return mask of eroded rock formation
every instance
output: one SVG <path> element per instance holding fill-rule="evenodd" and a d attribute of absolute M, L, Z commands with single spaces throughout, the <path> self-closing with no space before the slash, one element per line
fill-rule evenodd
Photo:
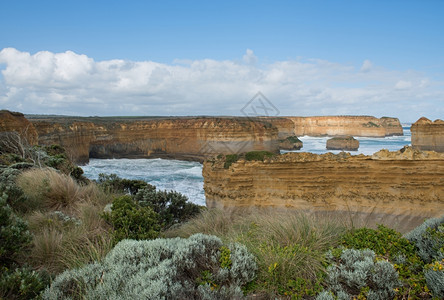
<path fill-rule="evenodd" d="M 266 121 L 232 117 L 228 118 L 203 117 L 185 118 L 158 118 L 154 117 L 138 118 L 75 118 L 65 117 L 63 118 L 35 118 L 31 119 L 39 135 L 39 144 L 59 144 L 65 147 L 71 154 L 73 160 L 78 163 L 86 163 L 90 158 L 168 158 L 188 160 L 202 160 L 206 156 L 220 153 L 227 154 L 257 150 L 265 150 L 278 153 L 278 130 Z"/>
<path fill-rule="evenodd" d="M 347 136 L 345 135 L 368 137 L 381 137 L 397 135 L 403 135 L 402 126 L 397 118 L 384 117 L 379 119 L 371 116 L 324 116 L 320 117 L 285 117 L 293 121 L 294 125 L 294 135 L 299 136 Z"/>
<path fill-rule="evenodd" d="M 359 147 L 359 141 L 355 139 L 351 136 L 347 136 L 345 137 L 335 137 L 327 140 L 326 147 L 326 149 L 331 150 L 336 150 L 353 151 L 357 151 Z"/>
<path fill-rule="evenodd" d="M 433 152 L 421 152 L 407 147 L 397 152 L 380 151 L 371 156 L 358 155 L 354 156 L 344 152 L 336 155 L 330 153 L 319 155 L 308 153 L 288 153 L 260 161 L 250 161 L 240 160 L 231 164 L 229 168 L 225 170 L 223 158 L 204 162 L 203 173 L 207 207 L 273 207 L 292 208 L 307 211 L 353 212 L 389 216 L 407 216 L 420 221 L 428 217 L 435 217 L 442 214 L 444 207 L 444 154 Z"/>
<path fill-rule="evenodd" d="M 436 151 L 439 152 L 444 152 L 444 121 L 438 119 L 433 122 L 425 117 L 422 117 L 411 126 L 411 133 L 412 145 L 415 149 Z"/>
<path fill-rule="evenodd" d="M 6 139 L 11 139 L 15 140 L 14 135 L 17 135 L 17 138 L 21 139 L 23 143 L 31 145 L 37 144 L 38 139 L 38 135 L 36 130 L 32 124 L 26 119 L 22 113 L 16 112 L 12 112 L 5 110 L 0 110 L 0 133 L 2 133 L 2 141 L 7 143 Z"/>
<path fill-rule="evenodd" d="M 292 141 L 297 135 L 332 135 L 354 133 L 358 136 L 382 136 L 398 133 L 399 120 L 392 118 L 356 117 L 271 117 L 250 118 L 230 117 L 176 117 L 172 118 L 158 117 L 94 117 L 28 116 L 30 123 L 19 113 L 3 112 L 0 118 L 0 130 L 6 131 L 10 130 L 19 131 L 27 128 L 30 142 L 44 145 L 57 144 L 64 146 L 74 162 L 81 164 L 87 163 L 90 157 L 99 158 L 152 158 L 157 157 L 190 160 L 202 160 L 205 156 L 217 153 L 227 154 L 261 150 L 276 152 L 280 149 L 293 150 L 299 149 L 302 143 Z"/>
<path fill-rule="evenodd" d="M 279 148 L 282 150 L 298 150 L 302 148 L 303 146 L 303 142 L 299 140 L 296 136 L 288 136 L 287 138 L 279 140 Z"/>

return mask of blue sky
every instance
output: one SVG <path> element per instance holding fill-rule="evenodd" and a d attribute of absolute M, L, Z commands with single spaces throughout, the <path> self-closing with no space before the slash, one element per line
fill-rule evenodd
<path fill-rule="evenodd" d="M 30 113 L 52 113 L 86 115 L 167 115 L 224 114 L 237 115 L 245 103 L 260 90 L 279 108 L 282 115 L 362 114 L 397 116 L 406 121 L 413 121 L 424 115 L 432 119 L 444 117 L 444 1 L 136 1 L 13 1 L 1 0 L 0 5 L 0 98 L 0 107 Z"/>

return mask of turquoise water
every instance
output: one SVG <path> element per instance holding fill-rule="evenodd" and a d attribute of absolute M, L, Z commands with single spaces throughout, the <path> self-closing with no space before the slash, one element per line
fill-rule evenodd
<path fill-rule="evenodd" d="M 203 189 L 202 164 L 195 162 L 191 162 L 175 160 L 153 159 L 91 159 L 88 165 L 82 167 L 87 177 L 91 179 L 97 179 L 99 173 L 114 173 L 123 178 L 144 180 L 162 190 L 175 190 L 187 196 L 191 202 L 201 205 L 205 205 L 205 197 Z M 389 137 L 383 138 L 357 138 L 360 142 L 360 146 L 359 151 L 351 152 L 351 154 L 363 154 L 370 155 L 382 149 L 387 149 L 391 151 L 395 151 L 400 149 L 406 145 L 410 145 L 411 138 L 410 131 L 410 124 L 403 124 L 404 136 Z M 328 152 L 338 153 L 341 151 L 327 151 L 325 148 L 328 137 L 300 137 L 304 144 L 303 148 L 297 152 L 309 152 L 321 154 Z"/>

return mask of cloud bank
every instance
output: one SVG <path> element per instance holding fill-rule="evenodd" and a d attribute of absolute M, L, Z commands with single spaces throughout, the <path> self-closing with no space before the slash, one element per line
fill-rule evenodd
<path fill-rule="evenodd" d="M 0 108 L 38 114 L 59 114 L 88 116 L 123 115 L 241 115 L 241 108 L 260 90 L 279 110 L 281 115 L 327 115 L 350 114 L 357 115 L 396 116 L 405 121 L 414 121 L 423 115 L 433 119 L 444 116 L 444 89 L 441 80 L 420 72 L 392 70 L 376 65 L 366 58 L 359 66 L 347 65 L 316 59 L 288 60 L 262 64 L 250 48 L 241 59 L 220 61 L 208 59 L 189 61 L 179 60 L 171 64 L 163 64 L 150 61 L 138 61 L 118 60 L 96 61 L 90 57 L 69 51 L 58 53 L 43 51 L 33 54 L 5 47 L 0 53 Z"/>

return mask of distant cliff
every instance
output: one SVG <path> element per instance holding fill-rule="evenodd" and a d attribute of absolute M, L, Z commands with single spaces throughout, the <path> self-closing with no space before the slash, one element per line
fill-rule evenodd
<path fill-rule="evenodd" d="M 319 117 L 285 117 L 294 123 L 294 135 L 299 136 L 344 136 L 379 137 L 398 135 L 403 135 L 402 126 L 397 118 L 384 117 L 379 119 L 371 116 L 323 116 Z"/>
<path fill-rule="evenodd" d="M 440 152 L 444 152 L 444 121 L 438 119 L 433 122 L 425 117 L 421 117 L 417 122 L 411 125 L 412 145 L 415 149 L 426 150 L 430 150 Z"/>
<path fill-rule="evenodd" d="M 260 117 L 256 118 L 236 117 L 74 117 L 52 116 L 28 116 L 30 122 L 24 118 L 23 114 L 3 111 L 0 117 L 0 131 L 11 131 L 21 132 L 25 130 L 31 144 L 37 143 L 42 145 L 57 144 L 64 146 L 74 162 L 81 164 L 87 163 L 90 158 L 165 158 L 202 161 L 206 156 L 219 153 L 228 154 L 246 152 L 254 150 L 265 150 L 277 153 L 280 149 L 298 149 L 303 143 L 288 143 L 292 140 L 297 140 L 296 136 L 309 135 L 317 136 L 323 135 L 383 136 L 403 133 L 398 119 L 394 118 L 355 117 L 349 116 L 327 117 Z"/>
<path fill-rule="evenodd" d="M 22 113 L 16 112 L 12 112 L 5 110 L 0 110 L 0 132 L 3 136 L 1 138 L 4 143 L 8 137 L 4 134 L 14 133 L 25 142 L 31 145 L 37 144 L 38 139 L 38 135 L 36 130 L 32 123 L 27 120 Z M 9 137 L 13 139 L 15 137 Z"/>
<path fill-rule="evenodd" d="M 34 118 L 30 119 L 38 132 L 39 144 L 59 144 L 65 147 L 71 155 L 73 160 L 78 163 L 87 163 L 90 158 L 165 158 L 189 160 L 200 160 L 209 155 L 221 153 L 227 154 L 257 150 L 265 150 L 278 153 L 278 129 L 265 121 L 231 117 L 222 118 L 212 117 L 186 117 L 164 118 L 157 117 L 125 118 L 112 117 L 106 118 L 88 118 L 52 117 L 50 118 Z"/>
<path fill-rule="evenodd" d="M 357 212 L 367 214 L 417 217 L 418 221 L 424 218 L 440 216 L 444 208 L 444 154 L 433 152 L 421 152 L 408 147 L 396 152 L 380 151 L 371 156 L 351 156 L 347 153 L 318 155 L 310 153 L 288 153 L 270 158 L 265 158 L 264 162 L 240 160 L 231 164 L 228 169 L 224 168 L 225 162 L 223 158 L 205 161 L 203 166 L 204 188 L 208 207 L 245 207 L 249 206 L 293 208 L 306 211 Z"/>

